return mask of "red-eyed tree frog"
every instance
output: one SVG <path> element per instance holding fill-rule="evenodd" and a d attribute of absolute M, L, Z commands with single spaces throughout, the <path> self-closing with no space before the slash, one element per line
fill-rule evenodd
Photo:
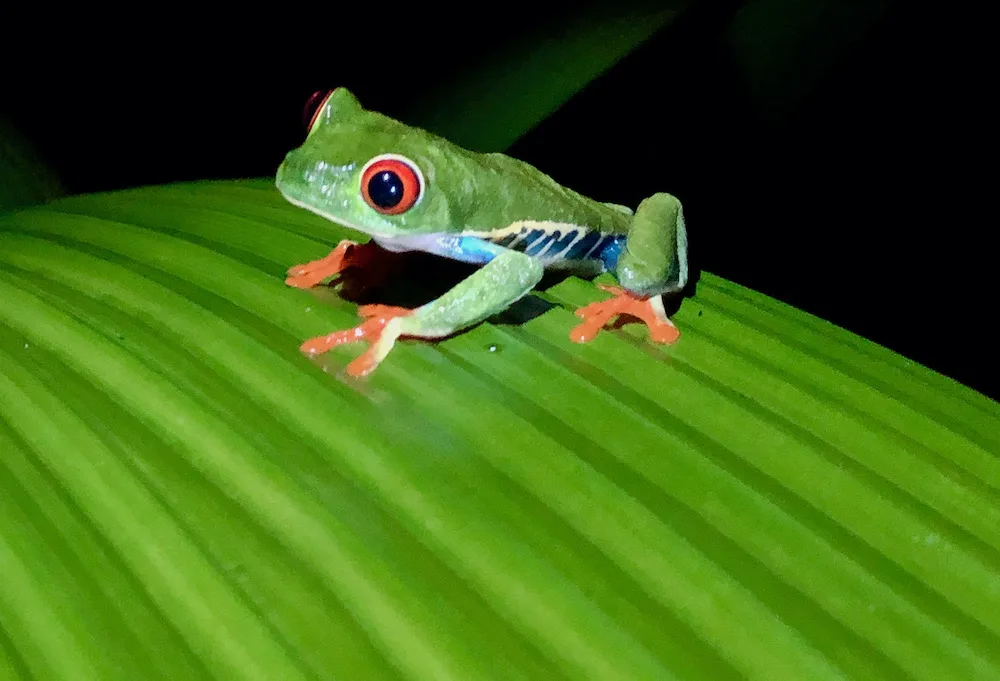
<path fill-rule="evenodd" d="M 371 304 L 358 308 L 365 321 L 355 328 L 309 339 L 300 348 L 311 356 L 345 343 L 368 341 L 371 346 L 348 366 L 349 375 L 362 376 L 377 368 L 399 337 L 442 338 L 488 319 L 530 292 L 548 268 L 564 268 L 587 277 L 611 271 L 621 286 L 601 286 L 614 297 L 576 310 L 583 321 L 569 333 L 572 341 L 589 341 L 612 319 L 625 313 L 645 321 L 655 342 L 673 343 L 680 334 L 665 313 L 662 296 L 681 291 L 688 280 L 687 239 L 681 202 L 669 193 L 657 193 L 641 202 L 635 212 L 626 207 L 590 199 L 562 186 L 531 165 L 499 153 L 472 153 L 426 131 L 363 108 L 348 90 L 342 87 L 325 94 L 317 93 L 306 108 L 308 135 L 300 147 L 288 153 L 276 174 L 276 187 L 289 202 L 372 238 L 368 244 L 342 240 L 327 257 L 290 268 L 286 284 L 301 288 L 312 287 L 350 267 L 365 267 L 374 243 L 391 252 L 418 250 L 482 266 L 439 298 L 414 309 Z"/>

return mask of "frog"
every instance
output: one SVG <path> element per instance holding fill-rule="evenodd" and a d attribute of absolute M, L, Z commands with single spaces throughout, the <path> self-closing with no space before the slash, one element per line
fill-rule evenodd
<path fill-rule="evenodd" d="M 347 374 L 358 379 L 377 369 L 399 338 L 442 339 L 457 334 L 501 313 L 535 289 L 547 271 L 562 270 L 564 274 L 592 279 L 607 271 L 619 285 L 597 284 L 612 297 L 580 307 L 574 312 L 582 321 L 569 332 L 572 342 L 587 343 L 622 314 L 643 321 L 653 343 L 675 343 L 681 334 L 665 312 L 664 297 L 679 294 L 688 282 L 687 231 L 681 202 L 670 193 L 656 193 L 641 201 L 636 208 L 592 199 L 563 186 L 533 165 L 501 153 L 470 151 L 428 131 L 365 108 L 346 87 L 315 93 L 304 111 L 305 140 L 287 154 L 276 171 L 275 184 L 284 200 L 358 233 L 358 239 L 342 239 L 327 256 L 288 268 L 285 284 L 305 290 L 328 282 L 348 269 L 370 266 L 378 248 L 394 253 L 420 251 L 474 265 L 472 273 L 431 302 L 414 308 L 377 304 L 359 306 L 360 325 L 303 341 L 299 350 L 312 357 L 347 343 L 368 342 L 368 347 L 346 367 Z"/>

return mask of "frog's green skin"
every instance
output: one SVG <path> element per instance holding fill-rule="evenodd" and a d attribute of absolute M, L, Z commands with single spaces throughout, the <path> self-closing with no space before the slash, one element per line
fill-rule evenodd
<path fill-rule="evenodd" d="M 443 337 L 487 319 L 527 294 L 541 279 L 544 268 L 568 268 L 588 275 L 610 270 L 626 290 L 649 299 L 665 322 L 659 295 L 681 290 L 687 282 L 687 241 L 681 203 L 670 194 L 659 193 L 641 202 L 634 215 L 628 208 L 592 200 L 564 187 L 530 165 L 499 153 L 480 154 L 465 150 L 437 136 L 362 107 L 349 91 L 340 87 L 331 94 L 317 116 L 302 147 L 289 152 L 277 172 L 276 186 L 289 202 L 365 234 L 389 251 L 420 250 L 484 266 L 441 297 L 388 324 L 379 341 L 376 363 L 385 356 L 397 336 Z M 390 154 L 406 160 L 419 171 L 422 188 L 418 202 L 403 213 L 389 216 L 376 211 L 363 199 L 360 185 L 362 169 L 372 158 Z"/>

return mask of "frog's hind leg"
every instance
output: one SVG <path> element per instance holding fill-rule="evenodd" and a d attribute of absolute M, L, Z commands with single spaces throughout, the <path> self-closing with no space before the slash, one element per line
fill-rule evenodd
<path fill-rule="evenodd" d="M 570 338 L 577 342 L 589 341 L 612 320 L 621 315 L 629 315 L 640 319 L 649 327 L 651 339 L 657 342 L 672 343 L 679 337 L 679 332 L 666 315 L 662 298 L 663 294 L 679 291 L 686 285 L 688 276 L 686 231 L 681 203 L 670 194 L 661 193 L 644 200 L 638 207 L 626 238 L 624 247 L 614 262 L 607 262 L 608 268 L 614 270 L 621 287 L 599 286 L 615 295 L 611 299 L 590 304 L 577 310 L 575 314 L 585 320 L 571 331 Z"/>

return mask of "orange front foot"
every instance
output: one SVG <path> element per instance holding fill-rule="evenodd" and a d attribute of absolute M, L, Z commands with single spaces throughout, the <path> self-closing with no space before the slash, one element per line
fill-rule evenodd
<path fill-rule="evenodd" d="M 623 314 L 635 317 L 642 321 L 649 327 L 651 340 L 662 343 L 673 343 L 681 334 L 665 315 L 659 296 L 645 298 L 632 293 L 621 287 L 599 284 L 598 287 L 615 295 L 615 297 L 604 301 L 592 303 L 576 310 L 575 314 L 585 321 L 570 332 L 571 340 L 580 343 L 592 340 L 602 328 L 614 318 Z"/>
<path fill-rule="evenodd" d="M 375 369 L 388 353 L 399 334 L 399 322 L 393 321 L 411 314 L 411 309 L 381 305 L 365 305 L 358 308 L 359 314 L 365 318 L 364 322 L 356 327 L 307 340 L 300 347 L 301 351 L 311 356 L 323 353 L 334 347 L 345 344 L 364 341 L 371 343 L 368 349 L 348 365 L 347 374 L 356 377 L 364 376 Z"/>
<path fill-rule="evenodd" d="M 288 271 L 288 276 L 285 283 L 290 286 L 298 288 L 310 288 L 350 267 L 364 266 L 371 260 L 372 250 L 378 248 L 371 244 L 359 245 L 355 242 L 348 240 L 342 240 L 330 254 L 323 258 L 304 264 L 291 267 Z"/>

